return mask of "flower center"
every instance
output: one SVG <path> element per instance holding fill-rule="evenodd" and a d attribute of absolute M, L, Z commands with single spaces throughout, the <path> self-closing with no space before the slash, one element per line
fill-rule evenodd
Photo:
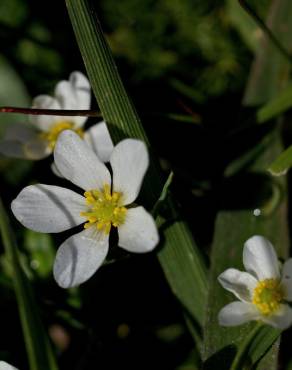
<path fill-rule="evenodd" d="M 102 231 L 106 234 L 109 234 L 111 226 L 117 227 L 124 224 L 127 211 L 126 207 L 120 206 L 122 195 L 123 194 L 119 192 L 115 192 L 111 193 L 110 185 L 105 184 L 102 190 L 91 190 L 84 193 L 88 207 L 89 208 L 87 212 L 81 212 L 81 216 L 86 217 L 88 222 L 84 224 L 84 228 L 89 228 L 95 224 L 98 230 Z"/>
<path fill-rule="evenodd" d="M 266 280 L 259 281 L 256 287 L 253 292 L 253 296 L 252 303 L 256 305 L 260 312 L 264 315 L 270 315 L 279 309 L 279 307 L 284 298 L 284 293 L 283 289 L 280 285 L 280 282 L 276 279 L 264 279 Z"/>
<path fill-rule="evenodd" d="M 80 128 L 74 128 L 74 123 L 70 121 L 67 121 L 63 120 L 65 121 L 60 121 L 54 124 L 47 132 L 43 132 L 40 134 L 42 139 L 48 141 L 48 146 L 52 149 L 54 149 L 57 140 L 60 133 L 65 130 L 69 129 L 73 131 L 79 135 L 81 137 L 83 137 L 83 130 Z"/>

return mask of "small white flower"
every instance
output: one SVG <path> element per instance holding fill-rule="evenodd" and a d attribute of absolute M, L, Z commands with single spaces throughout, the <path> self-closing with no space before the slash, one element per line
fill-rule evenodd
<path fill-rule="evenodd" d="M 18 369 L 7 363 L 3 361 L 0 361 L 0 370 L 18 370 Z"/>
<path fill-rule="evenodd" d="M 146 146 L 142 141 L 131 139 L 124 140 L 115 146 L 110 158 L 113 180 L 108 169 L 82 139 L 70 129 L 60 133 L 54 152 L 55 165 L 62 176 L 84 190 L 84 197 L 68 189 L 55 186 L 38 184 L 24 188 L 12 203 L 12 210 L 16 218 L 25 226 L 35 231 L 53 233 L 64 231 L 85 222 L 85 230 L 68 238 L 60 247 L 57 253 L 54 268 L 54 276 L 59 285 L 65 288 L 78 285 L 90 278 L 103 262 L 108 252 L 109 240 L 109 233 L 112 226 L 117 228 L 119 240 L 118 245 L 130 252 L 141 253 L 151 251 L 157 244 L 159 240 L 157 228 L 151 215 L 142 207 L 129 207 L 137 198 L 149 161 Z"/>
<path fill-rule="evenodd" d="M 88 142 L 104 162 L 109 161 L 109 156 L 113 148 L 112 142 L 104 122 L 93 126 L 85 134 L 83 127 L 88 117 L 68 116 L 58 116 L 30 115 L 30 124 L 16 124 L 9 126 L 0 145 L 0 152 L 6 156 L 20 158 L 35 160 L 43 159 L 52 153 L 58 137 L 61 132 L 69 128 L 74 131 Z M 56 86 L 53 97 L 48 95 L 40 95 L 33 99 L 32 108 L 48 109 L 69 110 L 87 110 L 90 108 L 91 92 L 89 81 L 81 72 L 75 71 L 69 77 L 68 81 L 60 81 Z"/>
<path fill-rule="evenodd" d="M 277 328 L 284 329 L 288 328 L 292 323 L 292 309 L 287 302 L 292 302 L 292 258 L 288 259 L 281 267 L 274 249 L 272 245 L 268 240 L 261 236 L 253 236 L 245 242 L 243 253 L 243 263 L 247 272 L 243 272 L 232 268 L 228 269 L 218 276 L 218 280 L 223 287 L 234 294 L 239 300 L 226 305 L 219 313 L 218 317 L 220 325 L 227 326 L 234 326 L 242 324 L 252 320 L 258 320 Z"/>

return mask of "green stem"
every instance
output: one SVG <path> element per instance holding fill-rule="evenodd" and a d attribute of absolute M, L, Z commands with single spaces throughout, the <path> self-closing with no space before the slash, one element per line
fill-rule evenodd
<path fill-rule="evenodd" d="M 255 11 L 247 2 L 246 0 L 238 0 L 240 5 L 244 8 L 244 9 L 255 21 L 264 32 L 267 35 L 274 45 L 283 56 L 287 59 L 290 64 L 292 64 L 292 56 L 288 51 L 276 37 L 272 31 L 270 29 Z"/>
<path fill-rule="evenodd" d="M 44 330 L 38 311 L 38 306 L 35 300 L 31 287 L 27 278 L 23 272 L 19 261 L 18 250 L 14 237 L 14 233 L 10 227 L 8 217 L 5 211 L 1 198 L 0 199 L 0 231 L 6 254 L 11 264 L 13 273 L 13 283 L 18 306 L 19 314 L 23 332 L 30 368 L 30 370 L 57 370 L 57 365 L 47 335 Z"/>
<path fill-rule="evenodd" d="M 257 335 L 263 326 L 263 322 L 258 322 L 246 337 L 245 339 L 241 344 L 238 350 L 230 368 L 230 370 L 242 370 L 243 368 L 243 363 L 242 365 L 244 355 L 247 353 L 249 348 L 252 341 Z"/>

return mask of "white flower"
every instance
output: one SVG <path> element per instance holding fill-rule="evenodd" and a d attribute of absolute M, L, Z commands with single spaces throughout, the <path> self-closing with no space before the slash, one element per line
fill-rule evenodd
<path fill-rule="evenodd" d="M 3 361 L 0 361 L 0 370 L 18 370 L 18 369 Z"/>
<path fill-rule="evenodd" d="M 260 236 L 253 236 L 245 242 L 243 253 L 243 263 L 247 272 L 243 272 L 232 268 L 228 269 L 219 275 L 218 280 L 223 287 L 234 294 L 239 300 L 226 305 L 219 313 L 218 317 L 220 325 L 227 326 L 234 326 L 242 324 L 252 320 L 258 320 L 277 328 L 284 329 L 288 328 L 292 323 L 292 308 L 286 303 L 292 301 L 292 258 L 288 259 L 281 267 L 276 254 L 272 245 L 268 240 Z"/>
<path fill-rule="evenodd" d="M 60 247 L 57 253 L 54 268 L 54 276 L 59 285 L 65 288 L 78 285 L 90 278 L 103 262 L 107 254 L 109 245 L 109 233 L 112 226 L 117 227 L 119 240 L 118 245 L 130 252 L 141 253 L 151 251 L 157 244 L 159 240 L 157 228 L 151 215 L 142 207 L 128 207 L 137 198 L 149 161 L 146 146 L 142 141 L 131 139 L 122 140 L 114 149 L 110 158 L 113 180 L 108 169 L 82 139 L 70 129 L 60 133 L 54 152 L 55 165 L 62 176 L 84 190 L 84 197 L 68 189 L 55 186 L 38 184 L 24 188 L 12 203 L 12 210 L 15 216 L 24 226 L 39 232 L 57 233 L 71 228 L 85 222 L 85 230 L 68 238 Z"/>
<path fill-rule="evenodd" d="M 0 152 L 6 156 L 36 160 L 42 159 L 48 156 L 52 153 L 59 134 L 66 129 L 70 129 L 74 131 L 82 137 L 89 143 L 104 162 L 109 161 L 109 156 L 113 148 L 112 142 L 104 122 L 100 124 L 95 125 L 84 134 L 83 127 L 88 117 L 68 116 L 58 116 L 30 115 L 30 124 L 16 124 L 9 126 L 0 145 Z M 88 110 L 90 107 L 91 94 L 89 81 L 81 72 L 75 71 L 70 76 L 68 81 L 60 81 L 56 86 L 53 97 L 46 95 L 40 95 L 33 99 L 32 108 L 67 110 Z"/>

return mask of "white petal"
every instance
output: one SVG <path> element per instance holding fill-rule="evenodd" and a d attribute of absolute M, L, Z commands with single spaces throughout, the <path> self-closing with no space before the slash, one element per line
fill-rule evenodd
<path fill-rule="evenodd" d="M 146 146 L 142 141 L 133 139 L 125 139 L 118 144 L 114 149 L 110 159 L 110 161 L 113 173 L 113 187 L 114 191 L 121 192 L 123 193 L 123 204 L 127 205 L 133 202 L 138 196 L 144 176 L 149 164 L 149 159 Z"/>
<path fill-rule="evenodd" d="M 68 81 L 63 80 L 57 83 L 55 90 L 55 96 L 60 105 L 61 109 L 67 110 L 78 109 L 77 107 L 77 103 L 76 98 L 72 84 Z M 64 116 L 64 119 L 68 120 L 67 116 Z"/>
<path fill-rule="evenodd" d="M 23 149 L 23 144 L 17 141 L 14 141 L 4 140 L 0 142 L 0 153 L 5 156 L 7 157 L 14 158 L 18 158 L 22 159 L 25 158 L 24 147 Z"/>
<path fill-rule="evenodd" d="M 45 158 L 51 154 L 52 150 L 48 146 L 46 142 L 38 137 L 36 137 L 35 140 L 32 140 L 26 143 L 22 143 L 14 141 L 3 141 L 0 145 L 0 152 L 8 157 L 19 158 L 33 160 L 39 160 Z"/>
<path fill-rule="evenodd" d="M 111 177 L 109 172 L 103 163 L 102 164 L 95 154 L 81 138 L 71 130 L 65 130 L 59 135 L 54 152 L 54 157 L 57 168 L 62 175 L 73 183 L 85 190 L 100 189 L 106 184 L 111 184 Z"/>
<path fill-rule="evenodd" d="M 244 246 L 243 255 L 243 263 L 247 271 L 251 273 L 255 276 L 260 280 L 271 278 L 279 278 L 279 263 L 274 249 L 271 243 L 265 238 L 261 236 L 254 236 L 247 240 Z"/>
<path fill-rule="evenodd" d="M 55 89 L 55 95 L 62 109 L 68 110 L 82 110 L 80 109 L 88 110 L 90 106 L 90 85 L 88 79 L 80 72 L 73 72 L 70 76 L 69 81 L 60 81 L 57 85 Z M 74 122 L 76 127 L 83 126 L 88 117 L 66 116 L 62 119 Z"/>
<path fill-rule="evenodd" d="M 84 211 L 85 207 L 85 199 L 76 193 L 68 189 L 56 186 L 38 184 L 36 185 L 31 185 L 23 189 L 12 203 L 11 205 L 12 211 L 19 222 L 23 224 L 26 227 L 35 231 L 53 233 L 60 232 L 71 228 L 84 222 L 84 217 L 80 217 L 80 212 Z"/>
<path fill-rule="evenodd" d="M 157 227 L 153 218 L 142 206 L 133 208 L 127 210 L 125 223 L 118 227 L 118 231 L 119 239 L 118 245 L 124 249 L 131 252 L 138 253 L 142 253 L 152 251 L 159 241 L 159 236 L 158 232 Z"/>
<path fill-rule="evenodd" d="M 114 146 L 109 133 L 107 126 L 105 122 L 101 122 L 96 124 L 89 129 L 85 132 L 84 139 L 89 145 L 92 149 L 97 155 L 100 160 L 105 163 L 109 161 L 114 148 Z"/>
<path fill-rule="evenodd" d="M 282 304 L 279 310 L 274 314 L 270 316 L 265 316 L 263 315 L 261 319 L 266 323 L 276 328 L 281 329 L 287 329 L 292 323 L 292 308 L 290 307 L 286 304 Z"/>
<path fill-rule="evenodd" d="M 282 277 L 281 284 L 284 288 L 285 293 L 285 299 L 289 301 L 292 301 L 292 258 L 289 258 L 284 264 L 282 270 Z"/>
<path fill-rule="evenodd" d="M 79 285 L 89 279 L 102 264 L 108 252 L 108 235 L 98 232 L 95 227 L 91 227 L 67 239 L 60 247 L 57 252 L 56 259 L 54 265 L 54 276 L 58 284 L 63 288 L 67 288 Z"/>
<path fill-rule="evenodd" d="M 38 131 L 35 127 L 27 125 L 26 123 L 20 124 L 22 123 L 16 123 L 18 124 L 13 124 L 8 126 L 5 132 L 4 137 L 5 140 L 18 141 L 22 143 L 30 140 L 35 137 L 35 136 Z"/>
<path fill-rule="evenodd" d="M 80 72 L 76 71 L 72 73 L 71 72 L 69 79 L 69 80 L 73 87 L 75 94 L 77 98 L 78 109 L 82 110 L 86 110 L 90 108 L 91 96 L 91 89 L 89 81 L 85 75 Z"/>
<path fill-rule="evenodd" d="M 235 301 L 223 307 L 219 312 L 218 317 L 219 325 L 226 326 L 235 326 L 240 325 L 252 320 L 258 320 L 260 317 L 258 311 L 253 304 L 239 301 Z"/>
<path fill-rule="evenodd" d="M 56 166 L 54 162 L 51 164 L 51 169 L 54 174 L 58 177 L 63 178 L 62 174 L 60 172 Z"/>
<path fill-rule="evenodd" d="M 65 119 L 59 116 L 45 115 L 30 115 L 29 117 L 32 124 L 39 129 L 45 132 L 47 132 L 50 128 L 54 124 L 59 121 L 63 120 Z M 59 102 L 54 98 L 48 95 L 40 95 L 33 99 L 32 106 L 32 108 L 43 109 L 61 109 Z"/>
<path fill-rule="evenodd" d="M 0 370 L 18 370 L 18 369 L 7 363 L 3 361 L 0 361 Z"/>
<path fill-rule="evenodd" d="M 42 159 L 52 154 L 52 150 L 49 146 L 47 141 L 42 139 L 38 136 L 37 136 L 33 139 L 24 144 L 23 143 L 25 157 L 28 159 L 37 160 Z"/>
<path fill-rule="evenodd" d="M 5 134 L 4 140 L 0 142 L 0 153 L 1 153 L 8 157 L 18 158 L 29 159 L 35 160 L 44 158 L 50 154 L 51 152 L 48 147 L 47 142 L 41 139 L 38 131 L 34 127 L 30 127 L 26 125 L 22 125 L 18 124 L 8 128 Z"/>
<path fill-rule="evenodd" d="M 227 290 L 231 292 L 238 298 L 243 301 L 251 301 L 252 297 L 252 293 L 257 284 L 257 281 L 251 274 L 231 268 L 225 271 L 219 275 L 218 279 L 221 285 Z"/>

